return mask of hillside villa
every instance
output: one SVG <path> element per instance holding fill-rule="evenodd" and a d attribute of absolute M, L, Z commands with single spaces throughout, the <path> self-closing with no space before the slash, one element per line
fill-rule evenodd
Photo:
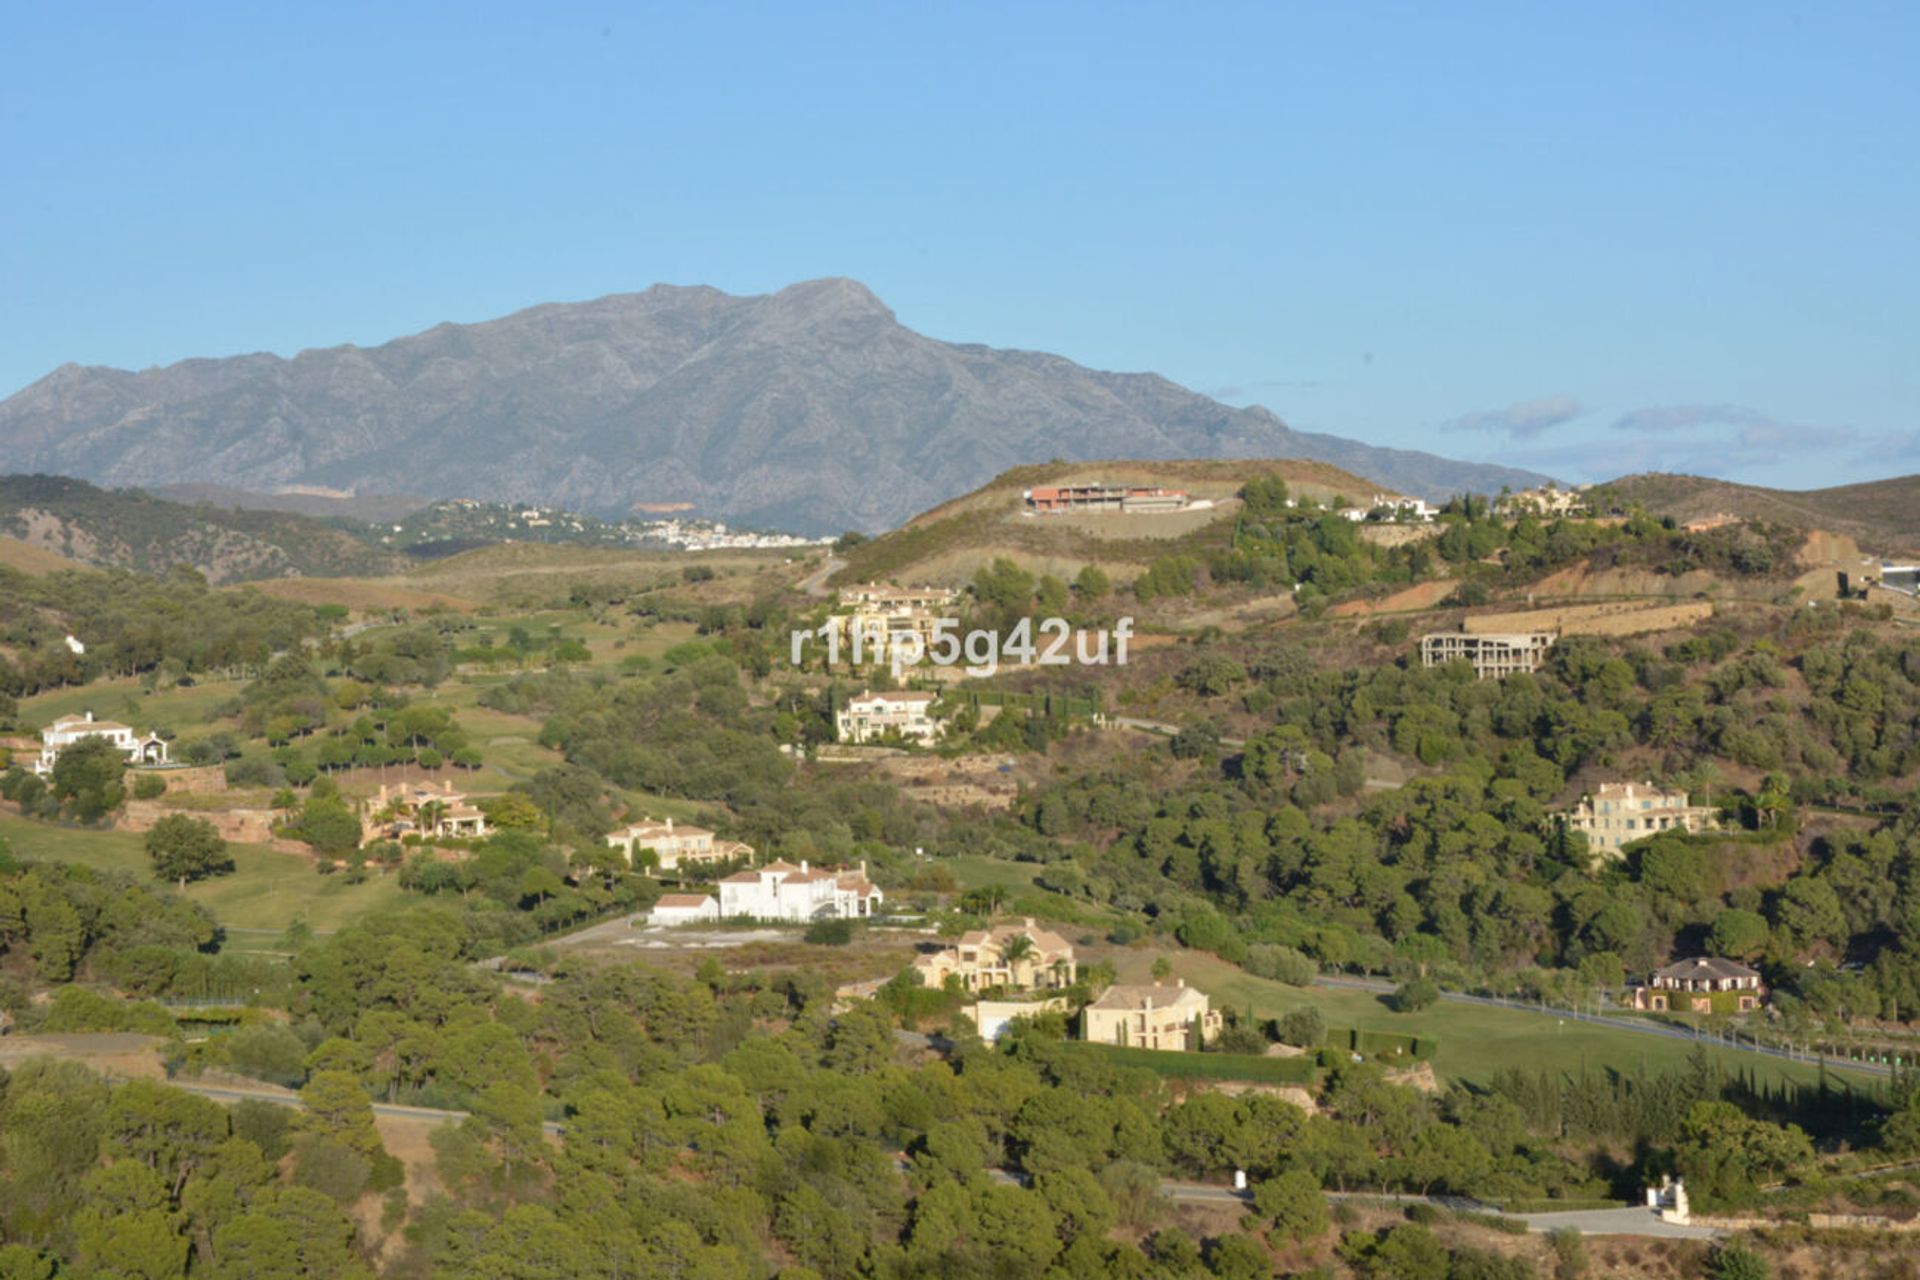
<path fill-rule="evenodd" d="M 1177 511 L 1189 506 L 1189 495 L 1184 491 L 1148 486 L 1091 483 L 1036 487 L 1022 491 L 1027 511 L 1037 514 L 1055 514 L 1071 512 L 1116 512 L 1138 514 Z"/>
<path fill-rule="evenodd" d="M 1766 998 L 1766 989 L 1758 972 L 1742 963 L 1716 957 L 1698 957 L 1670 964 L 1654 972 L 1646 984 L 1632 988 L 1628 1001 L 1635 1010 L 1714 1013 L 1717 995 L 1723 1012 L 1747 1013 L 1758 1009 Z"/>
<path fill-rule="evenodd" d="M 471 802 L 465 793 L 456 792 L 449 779 L 437 787 L 420 782 L 382 785 L 366 805 L 363 829 L 366 839 L 391 839 L 413 834 L 435 837 L 464 839 L 485 837 L 491 830 L 484 812 Z"/>
<path fill-rule="evenodd" d="M 940 726 L 929 713 L 938 694 L 922 691 L 874 692 L 867 691 L 853 697 L 835 713 L 836 734 L 840 742 L 867 743 L 880 739 L 891 732 L 906 740 L 926 742 L 938 737 Z"/>
<path fill-rule="evenodd" d="M 841 592 L 841 602 L 851 608 L 849 613 L 835 614 L 829 621 L 838 634 L 839 651 L 849 663 L 892 663 L 898 655 L 902 659 L 926 654 L 935 637 L 935 630 L 957 598 L 955 591 L 938 587 L 894 587 L 871 584 Z"/>
<path fill-rule="evenodd" d="M 1591 851 L 1601 856 L 1618 857 L 1623 845 L 1663 830 L 1682 830 L 1690 833 L 1718 829 L 1718 811 L 1712 807 L 1691 805 L 1686 791 L 1662 789 L 1650 783 L 1604 783 L 1593 793 L 1584 797 L 1565 818 L 1567 829 L 1585 834 Z"/>
<path fill-rule="evenodd" d="M 68 747 L 89 737 L 104 738 L 127 757 L 130 764 L 164 764 L 168 762 L 168 744 L 154 732 L 140 738 L 130 726 L 113 721 L 97 720 L 91 710 L 81 715 L 61 716 L 41 732 L 40 753 L 30 766 L 34 773 L 45 776 L 51 773 L 60 755 Z"/>
<path fill-rule="evenodd" d="M 967 932 L 953 945 L 916 958 L 912 964 L 924 987 L 939 989 L 953 976 L 966 991 L 998 988 L 1025 990 L 1038 988 L 1057 989 L 1072 985 L 1077 974 L 1073 947 L 1060 935 L 1039 927 L 1031 917 L 1020 923 Z"/>
<path fill-rule="evenodd" d="M 864 861 L 855 869 L 812 869 L 804 859 L 797 867 L 782 860 L 725 877 L 719 883 L 718 914 L 720 918 L 809 922 L 825 919 L 856 919 L 876 916 L 884 895 L 868 878 Z"/>
<path fill-rule="evenodd" d="M 606 841 L 609 846 L 622 852 L 630 866 L 634 865 L 636 852 L 649 849 L 655 854 L 657 871 L 676 872 L 684 865 L 707 865 L 752 857 L 753 848 L 740 842 L 716 839 L 712 831 L 692 825 L 677 825 L 672 818 L 663 821 L 649 819 L 628 825 L 608 834 Z"/>
<path fill-rule="evenodd" d="M 1224 1023 L 1220 1012 L 1211 1010 L 1208 996 L 1180 981 L 1175 985 L 1114 985 L 1082 1011 L 1082 1038 L 1088 1041 L 1155 1050 L 1196 1051 L 1220 1032 Z"/>

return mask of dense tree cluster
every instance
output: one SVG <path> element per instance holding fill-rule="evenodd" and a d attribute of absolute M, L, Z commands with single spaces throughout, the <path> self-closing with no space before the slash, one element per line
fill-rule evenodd
<path fill-rule="evenodd" d="M 264 665 L 270 657 L 320 633 L 324 624 L 313 607 L 280 600 L 253 590 L 212 590 L 198 574 L 186 569 L 160 579 L 122 572 L 64 572 L 32 577 L 0 565 L 0 648 L 13 656 L 0 655 L 0 696 L 17 697 L 64 685 L 83 684 L 99 676 L 154 674 L 171 678 Z M 81 638 L 86 652 L 75 654 L 65 641 L 68 634 Z"/>

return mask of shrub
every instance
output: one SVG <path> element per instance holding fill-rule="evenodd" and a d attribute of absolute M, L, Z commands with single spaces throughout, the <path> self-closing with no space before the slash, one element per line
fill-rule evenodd
<path fill-rule="evenodd" d="M 1302 1048 L 1315 1048 L 1326 1040 L 1327 1029 L 1324 1017 L 1316 1007 L 1304 1006 L 1285 1012 L 1277 1022 L 1278 1037 L 1282 1043 Z"/>
<path fill-rule="evenodd" d="M 132 794 L 136 800 L 150 800 L 158 798 L 166 792 L 167 784 L 164 778 L 153 774 L 141 774 L 135 778 Z"/>
<path fill-rule="evenodd" d="M 1318 973 L 1318 967 L 1312 959 L 1293 947 L 1263 943 L 1249 946 L 1243 968 L 1251 974 L 1301 987 L 1311 985 Z"/>
<path fill-rule="evenodd" d="M 1428 978 L 1422 977 L 1409 980 L 1394 991 L 1389 1002 L 1394 1011 L 1405 1013 L 1418 1012 L 1432 1006 L 1439 1000 L 1440 992 L 1437 984 Z"/>
<path fill-rule="evenodd" d="M 854 936 L 854 926 L 852 921 L 844 919 L 829 919 L 815 922 L 809 926 L 804 935 L 804 940 L 808 943 L 819 945 L 842 946 L 850 944 Z"/>

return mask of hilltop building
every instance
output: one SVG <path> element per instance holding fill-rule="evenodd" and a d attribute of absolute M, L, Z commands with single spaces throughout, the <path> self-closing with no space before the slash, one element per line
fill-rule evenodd
<path fill-rule="evenodd" d="M 1021 990 L 1065 988 L 1073 983 L 1077 973 L 1073 947 L 1057 933 L 1038 927 L 1031 917 L 1020 923 L 967 932 L 953 945 L 915 959 L 913 967 L 924 986 L 938 989 L 951 977 L 957 977 L 965 991 L 1005 988 Z"/>
<path fill-rule="evenodd" d="M 725 877 L 719 883 L 718 914 L 720 918 L 808 922 L 825 919 L 855 919 L 875 916 L 883 900 L 882 892 L 867 878 L 864 861 L 856 869 L 811 869 L 804 859 L 797 867 L 782 860 Z"/>
<path fill-rule="evenodd" d="M 1593 853 L 1617 858 L 1623 845 L 1663 830 L 1681 830 L 1689 833 L 1717 829 L 1719 812 L 1712 807 L 1691 805 L 1686 791 L 1661 789 L 1649 781 L 1642 783 L 1604 783 L 1592 794 L 1584 797 L 1566 817 L 1567 829 L 1584 833 Z"/>
<path fill-rule="evenodd" d="M 840 742 L 865 743 L 877 740 L 892 732 L 904 739 L 927 742 L 939 736 L 940 726 L 929 714 L 937 694 L 922 691 L 875 692 L 867 691 L 853 697 L 835 713 L 836 734 Z"/>
<path fill-rule="evenodd" d="M 1082 1011 L 1082 1038 L 1089 1041 L 1156 1050 L 1197 1051 L 1223 1029 L 1222 1014 L 1211 1009 L 1207 995 L 1185 985 L 1183 979 L 1176 986 L 1114 985 Z"/>
<path fill-rule="evenodd" d="M 1027 509 L 1034 514 L 1054 514 L 1072 512 L 1155 513 L 1181 510 L 1189 505 L 1189 495 L 1184 491 L 1146 486 L 1133 486 L 1090 483 L 1030 488 L 1022 493 Z"/>
<path fill-rule="evenodd" d="M 676 872 L 688 865 L 698 866 L 750 858 L 754 852 L 750 846 L 736 841 L 717 839 L 712 831 L 692 825 L 678 825 L 670 818 L 663 822 L 650 819 L 628 825 L 608 834 L 606 841 L 609 846 L 621 851 L 631 867 L 638 851 L 650 850 L 655 854 L 657 871 Z"/>
<path fill-rule="evenodd" d="M 1719 957 L 1698 957 L 1671 964 L 1655 971 L 1645 985 L 1633 988 L 1630 997 L 1631 1008 L 1646 1011 L 1683 1011 L 1701 1013 L 1713 1013 L 1716 994 L 1732 1005 L 1731 1012 L 1745 1013 L 1757 1010 L 1766 998 L 1766 990 L 1759 973 L 1746 965 Z"/>
<path fill-rule="evenodd" d="M 1469 661 L 1478 679 L 1499 679 L 1517 672 L 1537 672 L 1558 635 L 1549 631 L 1485 634 L 1461 632 L 1428 633 L 1421 639 L 1421 655 L 1423 666 L 1431 668 L 1459 659 Z"/>
<path fill-rule="evenodd" d="M 168 762 L 168 744 L 155 733 L 150 732 L 143 738 L 126 724 L 95 719 L 93 711 L 60 717 L 41 732 L 40 754 L 30 767 L 34 773 L 44 776 L 51 773 L 61 753 L 68 747 L 89 737 L 104 738 L 124 754 L 131 764 L 164 764 Z"/>

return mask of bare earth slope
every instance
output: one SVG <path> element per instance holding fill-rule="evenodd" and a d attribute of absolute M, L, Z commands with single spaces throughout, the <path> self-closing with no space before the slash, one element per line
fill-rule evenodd
<path fill-rule="evenodd" d="M 68 364 L 0 404 L 0 452 L 10 470 L 55 472 L 115 485 L 209 484 L 258 491 L 296 484 L 369 492 L 539 502 L 602 514 L 624 513 L 635 503 L 683 503 L 737 523 L 824 532 L 887 528 L 1012 466 L 1048 458 L 1316 457 L 1422 497 L 1533 481 L 1531 474 L 1293 431 L 1266 409 L 1228 407 L 1152 374 L 1097 372 L 1051 354 L 939 342 L 906 328 L 860 283 L 827 278 L 754 298 L 670 285 L 584 303 L 544 305 L 481 324 L 447 324 L 381 345 L 197 360 L 136 372 Z"/>

